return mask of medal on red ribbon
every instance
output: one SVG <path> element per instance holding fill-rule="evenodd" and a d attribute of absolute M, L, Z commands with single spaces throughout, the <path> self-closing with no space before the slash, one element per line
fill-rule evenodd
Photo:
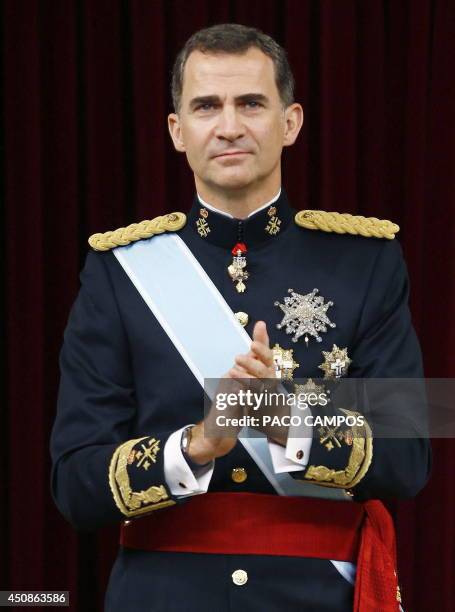
<path fill-rule="evenodd" d="M 245 281 L 249 278 L 249 273 L 245 270 L 247 263 L 246 258 L 247 248 L 245 244 L 239 241 L 232 249 L 233 259 L 232 264 L 228 268 L 228 272 L 231 278 L 236 285 L 237 292 L 242 293 L 246 290 Z"/>

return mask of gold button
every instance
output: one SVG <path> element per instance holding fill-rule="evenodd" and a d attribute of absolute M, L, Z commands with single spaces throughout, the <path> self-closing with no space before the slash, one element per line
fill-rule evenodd
<path fill-rule="evenodd" d="M 248 579 L 248 575 L 246 571 L 241 569 L 236 569 L 232 574 L 232 580 L 235 585 L 240 586 L 245 585 Z"/>
<path fill-rule="evenodd" d="M 235 316 L 239 323 L 244 327 L 248 324 L 249 320 L 249 317 L 247 313 L 240 311 L 235 313 Z"/>
<path fill-rule="evenodd" d="M 236 483 L 243 483 L 247 478 L 247 474 L 246 470 L 242 467 L 237 467 L 232 469 L 231 476 L 232 480 Z"/>

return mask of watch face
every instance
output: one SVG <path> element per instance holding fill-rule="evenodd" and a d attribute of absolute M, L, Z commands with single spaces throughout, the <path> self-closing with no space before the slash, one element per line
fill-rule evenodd
<path fill-rule="evenodd" d="M 191 427 L 188 427 L 183 431 L 182 436 L 181 443 L 182 451 L 186 454 L 188 450 L 189 445 L 191 438 Z"/>

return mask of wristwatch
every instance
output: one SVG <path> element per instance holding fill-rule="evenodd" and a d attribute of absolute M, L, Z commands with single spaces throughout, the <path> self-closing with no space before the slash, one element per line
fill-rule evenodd
<path fill-rule="evenodd" d="M 204 464 L 198 464 L 192 460 L 188 453 L 189 447 L 191 441 L 192 433 L 192 429 L 195 425 L 190 425 L 183 430 L 181 440 L 181 450 L 182 454 L 186 461 L 188 465 L 193 472 L 209 465 L 212 461 L 209 461 Z"/>

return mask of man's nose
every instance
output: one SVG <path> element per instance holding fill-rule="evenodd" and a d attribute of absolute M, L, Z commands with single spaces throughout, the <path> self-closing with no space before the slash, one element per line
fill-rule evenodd
<path fill-rule="evenodd" d="M 241 118 L 235 108 L 227 106 L 223 110 L 219 115 L 215 133 L 218 138 L 233 141 L 243 136 L 244 134 L 244 127 Z"/>

